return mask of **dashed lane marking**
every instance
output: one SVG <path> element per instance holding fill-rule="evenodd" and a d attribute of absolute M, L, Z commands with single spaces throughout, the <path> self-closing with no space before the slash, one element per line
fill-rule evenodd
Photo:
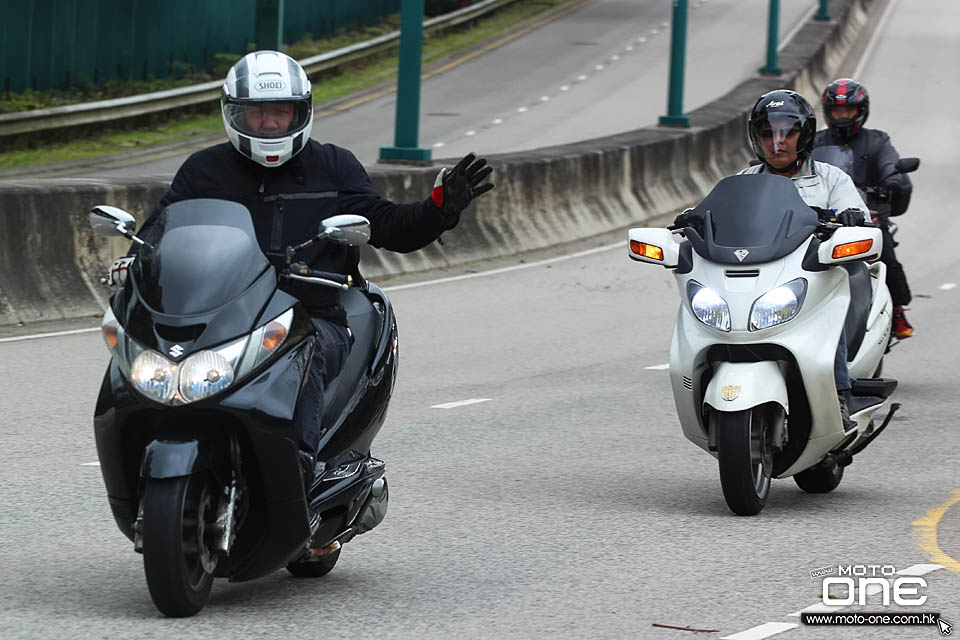
<path fill-rule="evenodd" d="M 476 399 L 471 399 L 440 404 L 431 406 L 430 408 L 441 409 L 449 409 L 464 406 L 481 403 L 492 400 L 488 398 L 474 398 Z"/>
<path fill-rule="evenodd" d="M 957 287 L 957 283 L 945 283 L 937 287 L 941 290 L 951 290 Z"/>
<path fill-rule="evenodd" d="M 645 367 L 646 370 L 668 370 L 669 368 L 669 363 L 664 363 L 666 364 L 662 364 Z"/>
<path fill-rule="evenodd" d="M 81 466 L 95 466 L 99 467 L 101 462 L 98 461 L 94 462 L 82 463 Z"/>
<path fill-rule="evenodd" d="M 101 330 L 97 327 L 95 328 L 91 328 L 44 333 L 13 337 L 0 339 L 0 343 L 21 341 L 40 338 L 54 337 L 59 336 L 78 334 L 93 332 Z"/>

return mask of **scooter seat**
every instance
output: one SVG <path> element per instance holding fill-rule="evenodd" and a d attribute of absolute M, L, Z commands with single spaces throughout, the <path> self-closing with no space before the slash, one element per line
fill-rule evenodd
<path fill-rule="evenodd" d="M 348 324 L 353 335 L 353 345 L 340 374 L 328 384 L 324 394 L 324 411 L 321 423 L 324 430 L 334 426 L 350 399 L 372 357 L 383 320 L 382 314 L 376 310 L 373 304 L 359 288 L 351 288 L 342 292 L 340 302 L 346 311 Z"/>
<path fill-rule="evenodd" d="M 847 342 L 847 362 L 852 362 L 863 342 L 866 332 L 866 323 L 872 300 L 872 291 L 871 276 L 865 263 L 859 261 L 842 265 L 849 273 L 850 301 L 844 325 Z"/>

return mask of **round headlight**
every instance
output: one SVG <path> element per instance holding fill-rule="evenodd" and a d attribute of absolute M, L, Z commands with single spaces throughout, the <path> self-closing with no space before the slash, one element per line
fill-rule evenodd
<path fill-rule="evenodd" d="M 228 387 L 234 380 L 234 370 L 230 363 L 222 356 L 212 351 L 202 351 L 188 357 L 181 367 L 179 384 L 180 392 L 186 402 L 193 402 L 215 394 Z"/>
<path fill-rule="evenodd" d="M 130 378 L 140 392 L 149 397 L 160 402 L 168 403 L 172 400 L 177 388 L 177 367 L 172 363 L 155 351 L 147 350 L 139 354 L 132 363 L 130 374 Z"/>
<path fill-rule="evenodd" d="M 713 328 L 723 331 L 730 331 L 731 325 L 729 308 L 726 302 L 717 292 L 694 281 L 690 281 L 688 285 L 688 294 L 693 312 L 700 321 Z"/>

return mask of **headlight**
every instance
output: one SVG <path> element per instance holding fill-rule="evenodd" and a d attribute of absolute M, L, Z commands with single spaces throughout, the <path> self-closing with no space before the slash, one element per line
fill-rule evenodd
<path fill-rule="evenodd" d="M 155 351 L 150 350 L 141 352 L 132 363 L 130 379 L 141 393 L 162 403 L 169 403 L 173 398 L 177 388 L 178 367 Z"/>
<path fill-rule="evenodd" d="M 798 313 L 804 300 L 808 282 L 804 278 L 799 278 L 770 290 L 755 301 L 751 310 L 749 330 L 759 330 L 767 328 L 789 321 Z"/>
<path fill-rule="evenodd" d="M 730 331 L 731 326 L 729 308 L 725 300 L 717 294 L 714 290 L 692 280 L 687 284 L 687 294 L 694 313 L 701 322 L 713 328 L 724 331 Z"/>
<path fill-rule="evenodd" d="M 202 351 L 188 357 L 181 367 L 179 379 L 179 387 L 182 398 L 186 402 L 193 402 L 217 393 L 228 387 L 234 380 L 234 368 L 225 357 L 214 351 Z"/>

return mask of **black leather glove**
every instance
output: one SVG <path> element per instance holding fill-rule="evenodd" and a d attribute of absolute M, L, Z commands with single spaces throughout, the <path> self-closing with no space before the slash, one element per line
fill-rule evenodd
<path fill-rule="evenodd" d="M 673 230 L 687 228 L 692 228 L 702 236 L 705 219 L 704 215 L 695 209 L 691 208 L 685 210 L 675 218 L 674 223 L 666 228 Z"/>
<path fill-rule="evenodd" d="M 844 226 L 863 226 L 865 222 L 864 214 L 860 209 L 854 208 L 849 208 L 836 214 L 836 218 L 838 223 Z"/>
<path fill-rule="evenodd" d="M 488 166 L 485 158 L 477 158 L 473 153 L 469 153 L 451 170 L 444 168 L 438 174 L 431 197 L 434 203 L 446 217 L 456 217 L 476 198 L 494 187 L 493 182 L 484 182 L 492 172 L 492 167 Z"/>

